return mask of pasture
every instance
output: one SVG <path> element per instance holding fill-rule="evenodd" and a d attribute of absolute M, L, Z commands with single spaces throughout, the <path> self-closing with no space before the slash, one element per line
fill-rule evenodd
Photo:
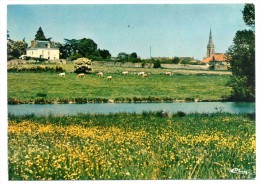
<path fill-rule="evenodd" d="M 168 117 L 163 117 L 158 113 L 145 113 L 139 114 L 128 114 L 124 113 L 105 115 L 80 114 L 75 116 L 36 116 L 32 115 L 22 116 L 9 115 L 8 130 L 8 163 L 10 180 L 92 180 L 115 179 L 250 179 L 255 178 L 256 166 L 255 121 L 252 115 L 246 114 L 228 114 L 224 113 L 206 114 L 185 114 L 180 112 Z M 235 167 L 244 172 L 231 172 Z"/>
<path fill-rule="evenodd" d="M 50 73 L 44 72 L 42 73 L 8 73 L 8 100 L 10 104 L 21 103 L 66 103 L 107 102 L 111 100 L 115 102 L 142 102 L 140 101 L 159 102 L 164 101 L 171 102 L 180 100 L 185 101 L 220 101 L 229 97 L 231 92 L 231 89 L 225 85 L 229 79 L 228 75 L 191 74 L 190 75 L 178 74 L 167 76 L 161 73 L 150 73 L 147 77 L 143 78 L 135 74 L 121 75 L 121 72 L 113 73 L 104 73 L 103 77 L 98 76 L 95 74 L 89 74 L 82 78 L 77 78 L 77 75 L 73 73 L 66 73 L 65 77 L 58 76 L 58 73 Z M 112 76 L 112 80 L 107 79 L 108 76 Z"/>

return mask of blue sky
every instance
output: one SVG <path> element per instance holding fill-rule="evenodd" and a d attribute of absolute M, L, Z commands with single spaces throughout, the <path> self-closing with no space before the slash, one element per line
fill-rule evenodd
<path fill-rule="evenodd" d="M 130 53 L 135 52 L 142 58 L 148 58 L 150 55 L 150 45 L 152 49 L 152 56 L 157 57 L 172 57 L 177 56 L 181 57 L 188 56 L 198 59 L 202 59 L 206 54 L 206 48 L 208 41 L 210 28 L 211 26 L 215 48 L 215 52 L 225 52 L 231 44 L 237 30 L 248 28 L 243 23 L 242 12 L 244 4 L 123 4 L 98 4 L 74 5 L 70 4 L 66 5 L 59 4 L 57 5 L 8 5 L 7 14 L 7 26 L 12 40 L 22 40 L 24 37 L 28 43 L 33 39 L 40 25 L 44 32 L 46 37 L 52 37 L 53 41 L 63 43 L 65 38 L 72 39 L 89 38 L 95 41 L 100 49 L 105 49 L 109 50 L 112 56 L 116 56 L 120 52 Z"/>

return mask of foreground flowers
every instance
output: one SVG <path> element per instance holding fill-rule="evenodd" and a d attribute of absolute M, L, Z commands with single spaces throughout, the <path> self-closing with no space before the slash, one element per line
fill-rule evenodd
<path fill-rule="evenodd" d="M 241 179 L 254 177 L 255 169 L 255 122 L 245 115 L 218 114 L 208 115 L 187 115 L 183 117 L 176 116 L 163 118 L 154 113 L 146 113 L 142 114 L 90 115 L 55 117 L 10 117 L 8 130 L 9 180 L 58 180 L 117 179 L 187 179 L 200 178 L 211 179 L 230 178 Z M 233 168 L 239 168 L 248 172 L 245 174 L 238 174 L 229 172 Z"/>

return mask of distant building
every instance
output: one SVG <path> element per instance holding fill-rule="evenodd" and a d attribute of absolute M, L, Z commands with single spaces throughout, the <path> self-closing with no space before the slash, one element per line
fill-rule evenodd
<path fill-rule="evenodd" d="M 217 63 L 221 63 L 226 62 L 226 57 L 224 53 L 215 53 L 215 49 L 214 45 L 213 40 L 211 29 L 210 30 L 209 41 L 207 47 L 206 57 L 203 58 L 203 62 L 208 63 L 213 62 Z"/>
<path fill-rule="evenodd" d="M 58 60 L 60 55 L 59 48 L 55 47 L 55 46 L 54 42 L 49 41 L 33 40 L 31 42 L 31 46 L 27 49 L 26 50 L 26 56 L 31 57 L 40 58 L 44 58 L 50 60 Z"/>
<path fill-rule="evenodd" d="M 175 58 L 173 57 L 151 57 L 151 59 L 162 61 L 165 60 L 171 60 Z"/>

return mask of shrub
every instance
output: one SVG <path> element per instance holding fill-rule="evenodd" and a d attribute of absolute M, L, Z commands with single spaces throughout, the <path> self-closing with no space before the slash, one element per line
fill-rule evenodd
<path fill-rule="evenodd" d="M 156 60 L 154 63 L 153 69 L 154 68 L 160 68 L 161 66 L 161 64 L 159 60 Z"/>

